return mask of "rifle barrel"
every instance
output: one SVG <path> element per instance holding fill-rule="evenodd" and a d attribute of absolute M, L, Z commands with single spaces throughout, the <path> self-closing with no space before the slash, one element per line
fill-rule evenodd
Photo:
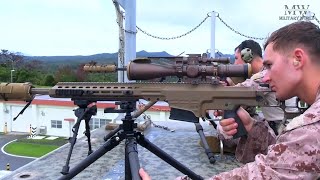
<path fill-rule="evenodd" d="M 49 90 L 52 88 L 33 88 L 32 87 L 31 92 L 30 94 L 34 95 L 38 94 L 43 95 L 48 95 L 49 94 Z"/>

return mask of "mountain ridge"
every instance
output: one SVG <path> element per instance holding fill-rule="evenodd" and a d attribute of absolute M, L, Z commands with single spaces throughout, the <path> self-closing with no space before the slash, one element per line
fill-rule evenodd
<path fill-rule="evenodd" d="M 60 63 L 61 61 L 68 62 L 72 61 L 74 62 L 76 61 L 80 63 L 92 61 L 107 63 L 116 63 L 118 58 L 118 53 L 116 52 L 114 53 L 102 53 L 90 55 L 83 55 L 63 56 L 25 56 L 24 59 L 27 60 L 36 60 L 49 63 Z M 148 52 L 144 50 L 136 52 L 136 57 L 172 57 L 174 56 L 170 54 L 165 51 L 155 52 Z M 232 61 L 234 59 L 234 55 L 228 54 L 216 53 L 215 57 L 230 57 Z"/>

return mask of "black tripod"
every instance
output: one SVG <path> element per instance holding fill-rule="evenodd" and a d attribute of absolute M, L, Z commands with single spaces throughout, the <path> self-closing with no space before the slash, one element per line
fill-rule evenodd
<path fill-rule="evenodd" d="M 90 154 L 76 166 L 66 173 L 59 179 L 71 179 L 82 171 L 106 153 L 111 150 L 119 144 L 124 139 L 126 139 L 125 144 L 125 179 L 128 180 L 132 179 L 135 180 L 141 180 L 139 173 L 140 165 L 138 157 L 137 144 L 138 144 L 147 149 L 154 154 L 178 170 L 189 177 L 195 180 L 202 180 L 203 178 L 192 171 L 156 146 L 147 139 L 140 132 L 134 131 L 137 125 L 134 121 L 131 114 L 135 109 L 136 105 L 136 101 L 122 101 L 115 104 L 120 105 L 120 109 L 105 109 L 105 113 L 126 113 L 125 117 L 122 119 L 123 123 L 117 128 L 111 132 L 104 138 L 107 141 L 102 146 L 95 151 Z"/>

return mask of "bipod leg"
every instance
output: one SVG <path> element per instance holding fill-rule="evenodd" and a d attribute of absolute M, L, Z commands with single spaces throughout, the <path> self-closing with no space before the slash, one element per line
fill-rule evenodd
<path fill-rule="evenodd" d="M 176 160 L 168 154 L 152 143 L 147 139 L 140 133 L 137 133 L 137 142 L 142 146 L 147 149 L 154 154 L 181 172 L 186 175 L 190 178 L 194 180 L 203 180 L 204 178 L 196 174 L 188 168 Z"/>
<path fill-rule="evenodd" d="M 83 119 L 85 120 L 86 125 L 86 131 L 85 135 L 88 137 L 89 151 L 88 155 L 92 150 L 91 148 L 90 135 L 90 131 L 89 122 L 93 114 L 94 115 L 95 115 L 97 111 L 97 109 L 96 105 L 89 107 L 87 106 L 92 102 L 87 101 L 83 101 L 79 100 L 80 101 L 75 101 L 75 105 L 76 104 L 80 107 L 75 110 L 75 114 L 77 118 L 77 122 L 75 124 L 72 129 L 73 135 L 73 137 L 69 139 L 70 144 L 70 148 L 68 154 L 65 166 L 63 166 L 61 173 L 61 174 L 65 174 L 64 175 L 69 173 L 69 165 L 73 149 L 76 142 L 80 124 Z"/>
<path fill-rule="evenodd" d="M 94 106 L 87 107 L 84 115 L 85 125 L 85 131 L 84 133 L 87 138 L 88 144 L 88 155 L 90 155 L 93 151 L 92 152 L 91 140 L 90 135 L 91 137 L 90 130 L 89 122 L 91 119 L 92 115 L 96 115 L 97 111 L 97 109 L 96 105 L 92 105 Z"/>
<path fill-rule="evenodd" d="M 91 137 L 90 130 L 89 122 L 91 118 L 91 116 L 89 120 L 86 119 L 85 122 L 85 133 L 84 133 L 87 138 L 88 142 L 88 155 L 90 155 L 93 151 L 92 152 L 91 140 L 90 135 Z"/>
<path fill-rule="evenodd" d="M 70 160 L 74 146 L 76 142 L 79 128 L 81 121 L 83 117 L 84 116 L 82 116 L 78 118 L 75 124 L 72 129 L 73 135 L 74 136 L 69 139 L 70 145 L 70 146 L 67 158 L 66 163 L 63 167 L 61 173 L 62 174 L 68 174 L 69 170 L 69 166 Z"/>
<path fill-rule="evenodd" d="M 197 131 L 200 137 L 200 139 L 202 143 L 205 150 L 205 152 L 207 155 L 210 163 L 213 164 L 216 162 L 214 155 L 214 154 L 211 150 L 208 144 L 204 134 L 203 129 L 200 123 L 194 123 L 196 127 L 196 131 Z"/>
<path fill-rule="evenodd" d="M 103 145 L 88 156 L 78 164 L 74 167 L 70 169 L 69 173 L 59 178 L 59 180 L 70 180 L 98 159 L 106 153 L 111 150 L 119 144 L 125 137 L 125 136 L 121 131 L 118 135 L 113 137 L 104 144 Z"/>
<path fill-rule="evenodd" d="M 141 178 L 139 174 L 140 165 L 138 156 L 137 143 L 135 137 L 129 137 L 126 139 L 125 152 L 125 180 L 141 180 Z"/>

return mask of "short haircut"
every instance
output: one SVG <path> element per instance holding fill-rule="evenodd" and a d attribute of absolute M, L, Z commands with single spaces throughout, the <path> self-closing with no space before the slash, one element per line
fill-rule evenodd
<path fill-rule="evenodd" d="M 273 50 L 276 51 L 281 51 L 285 53 L 298 47 L 303 48 L 314 58 L 311 59 L 319 60 L 320 56 L 320 30 L 318 26 L 311 22 L 303 21 L 298 21 L 285 26 L 273 32 L 267 40 L 265 44 L 264 45 L 264 49 L 271 43 L 273 43 Z"/>
<path fill-rule="evenodd" d="M 235 48 L 235 51 L 239 50 L 240 53 L 243 49 L 247 48 L 251 49 L 251 53 L 252 52 L 254 57 L 258 56 L 262 58 L 262 50 L 260 44 L 253 40 L 246 40 L 244 41 Z"/>

